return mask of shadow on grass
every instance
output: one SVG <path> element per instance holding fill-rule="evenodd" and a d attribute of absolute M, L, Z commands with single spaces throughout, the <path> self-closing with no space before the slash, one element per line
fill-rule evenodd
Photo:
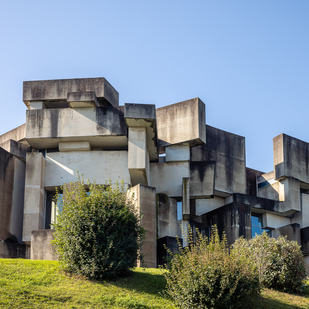
<path fill-rule="evenodd" d="M 166 281 L 163 275 L 159 274 L 152 274 L 140 272 L 132 272 L 131 275 L 123 278 L 119 278 L 115 280 L 105 281 L 92 281 L 99 284 L 104 285 L 113 285 L 117 287 L 133 291 L 150 294 L 157 295 L 164 290 L 166 285 Z"/>

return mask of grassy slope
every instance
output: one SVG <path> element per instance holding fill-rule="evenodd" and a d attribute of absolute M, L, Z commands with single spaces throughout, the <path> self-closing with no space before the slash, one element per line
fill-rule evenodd
<path fill-rule="evenodd" d="M 161 270 L 157 269 L 135 269 L 133 277 L 121 279 L 114 282 L 94 282 L 72 276 L 66 276 L 60 269 L 58 262 L 48 261 L 41 261 L 0 259 L 0 307 L 5 308 L 117 308 L 174 308 L 173 303 L 162 296 L 161 293 L 165 285 L 165 281 Z M 266 289 L 262 292 L 262 296 L 249 303 L 247 308 L 289 309 L 294 308 L 309 308 L 309 297 L 291 295 Z"/>

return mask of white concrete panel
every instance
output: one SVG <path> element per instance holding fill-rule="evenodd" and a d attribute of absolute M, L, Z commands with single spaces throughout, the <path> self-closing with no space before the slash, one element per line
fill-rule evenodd
<path fill-rule="evenodd" d="M 127 130 L 129 131 L 128 150 L 128 168 L 131 169 L 145 169 L 146 167 L 146 128 L 144 127 L 131 127 Z"/>
<path fill-rule="evenodd" d="M 219 208 L 225 205 L 225 199 L 220 197 L 216 197 L 209 199 L 197 199 L 195 200 L 196 206 L 196 215 L 200 216 L 211 211 Z"/>
<path fill-rule="evenodd" d="M 291 219 L 286 217 L 281 216 L 274 214 L 268 213 L 264 213 L 262 218 L 263 220 L 263 228 L 272 229 L 278 228 L 284 226 L 291 224 Z"/>
<path fill-rule="evenodd" d="M 89 179 L 91 181 L 95 180 L 96 184 L 105 184 L 109 178 L 114 183 L 123 179 L 125 183 L 130 183 L 130 176 L 128 170 L 128 151 L 92 151 L 88 152 L 82 151 L 77 151 L 75 152 L 66 152 L 46 153 L 45 187 L 52 187 L 59 186 L 65 183 L 73 182 L 77 180 L 77 171 L 84 176 L 85 179 Z"/>
<path fill-rule="evenodd" d="M 89 151 L 91 148 L 90 142 L 89 141 L 86 141 L 82 142 L 59 142 L 59 143 L 58 147 L 60 152 L 78 151 Z"/>
<path fill-rule="evenodd" d="M 182 178 L 190 177 L 190 170 L 188 162 L 172 162 L 168 163 L 150 163 L 151 186 L 156 187 L 156 193 L 163 193 L 171 197 L 182 197 Z"/>
<path fill-rule="evenodd" d="M 166 147 L 166 162 L 181 161 L 189 161 L 190 159 L 190 146 L 174 145 L 172 146 L 170 146 Z"/>

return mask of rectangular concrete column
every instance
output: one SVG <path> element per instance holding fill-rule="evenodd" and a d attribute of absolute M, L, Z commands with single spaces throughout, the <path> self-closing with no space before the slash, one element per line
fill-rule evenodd
<path fill-rule="evenodd" d="M 128 130 L 129 139 L 128 144 L 128 167 L 130 174 L 133 186 L 139 184 L 148 185 L 149 181 L 149 156 L 147 148 L 146 129 L 145 127 L 129 127 Z"/>
<path fill-rule="evenodd" d="M 26 160 L 26 166 L 25 189 L 24 208 L 23 231 L 23 241 L 29 245 L 31 241 L 31 231 L 34 230 L 45 229 L 45 211 L 44 194 L 45 196 L 44 187 L 44 180 L 45 160 L 42 153 L 36 153 L 27 153 Z"/>
<path fill-rule="evenodd" d="M 138 184 L 134 187 L 130 189 L 130 195 L 133 196 L 136 208 L 138 209 L 141 216 L 141 223 L 142 227 L 146 230 L 145 238 L 142 246 L 141 253 L 144 258 L 144 262 L 142 265 L 140 261 L 137 261 L 137 265 L 138 267 L 142 266 L 146 267 L 153 268 L 157 267 L 157 263 L 156 258 L 157 258 L 156 249 L 156 190 L 155 188 Z"/>
<path fill-rule="evenodd" d="M 190 178 L 183 178 L 182 181 L 182 205 L 183 219 L 185 220 L 189 220 L 190 218 Z"/>

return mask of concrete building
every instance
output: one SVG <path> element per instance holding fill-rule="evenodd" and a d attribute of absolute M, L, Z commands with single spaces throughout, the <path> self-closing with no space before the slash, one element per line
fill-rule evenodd
<path fill-rule="evenodd" d="M 307 265 L 309 265 L 309 144 L 292 137 L 282 134 L 274 138 L 274 170 L 266 174 L 246 167 L 245 138 L 210 126 L 205 123 L 205 104 L 197 98 L 155 109 L 155 105 L 126 103 L 119 107 L 119 93 L 103 78 L 62 80 L 30 81 L 23 83 L 23 100 L 27 108 L 25 124 L 0 136 L 0 257 L 25 257 L 35 259 L 57 259 L 50 243 L 54 233 L 51 227 L 56 217 L 56 207 L 53 197 L 57 188 L 66 183 L 76 181 L 76 171 L 99 184 L 104 184 L 108 178 L 113 182 L 124 180 L 136 197 L 136 205 L 142 214 L 142 223 L 147 231 L 143 250 L 146 266 L 155 267 L 162 262 L 165 254 L 163 243 L 173 249 L 176 245 L 176 236 L 180 237 L 183 245 L 187 244 L 186 236 L 189 227 L 198 228 L 208 236 L 211 225 L 216 224 L 220 232 L 225 231 L 230 244 L 241 235 L 248 239 L 266 229 L 274 238 L 284 234 L 301 244 Z"/>

